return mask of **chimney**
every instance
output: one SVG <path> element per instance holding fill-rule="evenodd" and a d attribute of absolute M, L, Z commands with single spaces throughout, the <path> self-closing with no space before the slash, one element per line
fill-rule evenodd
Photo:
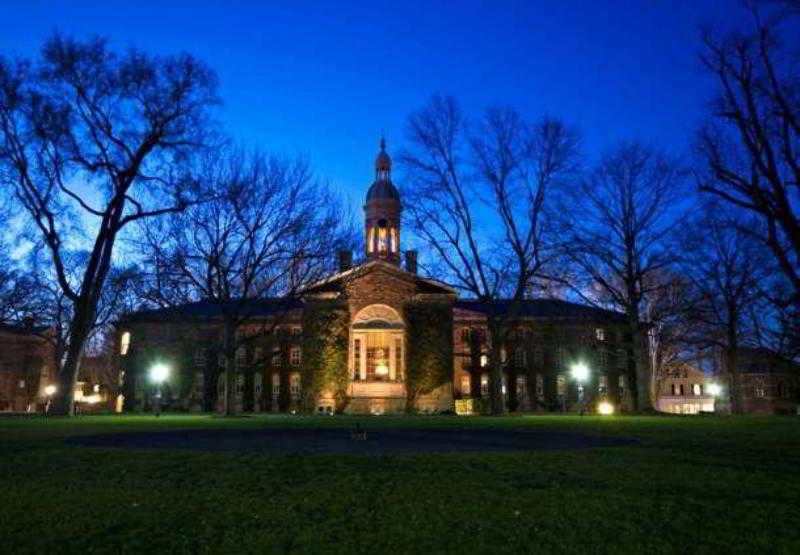
<path fill-rule="evenodd" d="M 338 252 L 339 272 L 343 272 L 349 270 L 352 266 L 352 262 L 353 260 L 352 255 L 352 251 L 347 250 L 343 250 Z"/>
<path fill-rule="evenodd" d="M 407 250 L 405 254 L 406 259 L 405 262 L 405 266 L 407 271 L 414 274 L 417 274 L 417 250 Z"/>

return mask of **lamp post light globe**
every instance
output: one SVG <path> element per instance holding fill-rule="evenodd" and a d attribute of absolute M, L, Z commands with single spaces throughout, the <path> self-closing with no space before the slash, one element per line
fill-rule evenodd
<path fill-rule="evenodd" d="M 722 386 L 716 383 L 712 383 L 708 385 L 708 391 L 712 396 L 717 397 L 722 393 Z"/>
<path fill-rule="evenodd" d="M 572 365 L 571 370 L 572 377 L 580 384 L 588 380 L 590 372 L 588 367 L 584 362 L 580 362 Z"/>
<path fill-rule="evenodd" d="M 56 386 L 51 384 L 49 385 L 48 385 L 44 388 L 44 392 L 46 396 L 50 397 L 55 394 L 56 390 Z"/>
<path fill-rule="evenodd" d="M 152 381 L 159 385 L 166 380 L 169 374 L 169 367 L 163 364 L 158 363 L 154 365 L 150 368 L 150 377 Z"/>
<path fill-rule="evenodd" d="M 153 410 L 156 417 L 159 417 L 161 412 L 161 399 L 162 395 L 161 388 L 162 383 L 168 378 L 170 369 L 167 365 L 160 363 L 156 363 L 151 367 L 149 372 L 151 380 L 155 383 L 156 386 L 154 394 L 153 405 Z"/>
<path fill-rule="evenodd" d="M 583 383 L 589 380 L 590 370 L 586 364 L 582 362 L 577 362 L 571 366 L 571 372 L 573 379 L 577 382 L 578 404 L 579 404 L 580 416 L 583 416 L 585 411 L 584 396 L 584 388 Z"/>

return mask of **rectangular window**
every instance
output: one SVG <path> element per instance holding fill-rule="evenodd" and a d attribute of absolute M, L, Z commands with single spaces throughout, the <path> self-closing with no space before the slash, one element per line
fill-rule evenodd
<path fill-rule="evenodd" d="M 697 396 L 701 396 L 702 394 L 702 385 L 697 383 L 696 383 L 692 385 L 693 395 Z"/>
<path fill-rule="evenodd" d="M 755 391 L 755 396 L 758 397 L 762 398 L 767 396 L 766 393 L 766 388 L 762 386 L 756 386 Z"/>
<path fill-rule="evenodd" d="M 515 349 L 514 356 L 514 361 L 515 367 L 520 368 L 524 368 L 526 365 L 526 353 L 525 348 L 519 347 Z"/>
<path fill-rule="evenodd" d="M 271 362 L 273 367 L 280 367 L 282 364 L 282 358 L 281 353 L 279 349 L 276 349 L 273 353 Z"/>
<path fill-rule="evenodd" d="M 527 398 L 527 377 L 523 375 L 519 375 L 521 376 L 517 376 L 516 383 L 516 391 L 518 399 L 523 399 Z"/>
<path fill-rule="evenodd" d="M 242 364 L 246 363 L 247 354 L 246 353 L 246 348 L 243 346 L 241 346 L 237 348 L 236 353 L 236 359 L 238 363 Z"/>
<path fill-rule="evenodd" d="M 484 354 L 480 356 L 480 365 L 482 368 L 487 366 L 488 364 L 488 356 Z"/>
<path fill-rule="evenodd" d="M 607 392 L 608 386 L 608 379 L 606 375 L 602 373 L 599 377 L 598 384 L 598 391 L 600 394 L 604 394 Z"/>
<path fill-rule="evenodd" d="M 677 384 L 673 383 L 671 388 L 673 397 L 678 395 L 678 389 Z"/>
<path fill-rule="evenodd" d="M 242 394 L 244 389 L 244 375 L 242 374 L 238 374 L 237 377 L 236 390 L 238 394 Z"/>
<path fill-rule="evenodd" d="M 300 397 L 301 389 L 301 377 L 299 373 L 293 373 L 290 377 L 290 393 L 293 399 L 297 399 Z"/>
<path fill-rule="evenodd" d="M 280 376 L 277 372 L 272 375 L 272 392 L 274 396 L 278 396 L 280 393 Z"/>
<path fill-rule="evenodd" d="M 292 347 L 290 350 L 290 364 L 293 366 L 299 366 L 301 363 L 301 347 Z"/>
<path fill-rule="evenodd" d="M 488 374 L 485 373 L 481 375 L 481 394 L 484 398 L 485 397 L 489 395 L 489 378 Z"/>
<path fill-rule="evenodd" d="M 544 398 L 544 377 L 540 374 L 536 374 L 536 392 L 537 398 L 541 399 Z"/>
<path fill-rule="evenodd" d="M 122 333 L 120 341 L 120 355 L 127 355 L 129 350 L 131 336 L 130 332 L 126 331 Z"/>
<path fill-rule="evenodd" d="M 460 388 L 462 396 L 469 396 L 471 392 L 470 385 L 470 376 L 466 375 L 462 375 Z"/>
<path fill-rule="evenodd" d="M 605 341 L 605 330 L 602 328 L 596 328 L 595 331 L 595 336 L 597 341 Z"/>
<path fill-rule="evenodd" d="M 564 374 L 559 373 L 556 380 L 557 390 L 557 395 L 561 396 L 565 396 L 567 392 L 566 378 Z"/>

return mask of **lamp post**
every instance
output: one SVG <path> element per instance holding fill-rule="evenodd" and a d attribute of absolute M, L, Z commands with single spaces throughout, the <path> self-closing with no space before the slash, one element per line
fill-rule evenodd
<path fill-rule="evenodd" d="M 156 384 L 153 403 L 153 410 L 156 417 L 159 417 L 161 412 L 161 400 L 162 394 L 161 387 L 162 383 L 166 380 L 169 374 L 169 367 L 160 363 L 158 363 L 150 368 L 150 378 Z"/>
<path fill-rule="evenodd" d="M 580 416 L 584 415 L 585 408 L 584 403 L 584 382 L 588 380 L 590 373 L 588 366 L 582 362 L 578 362 L 571 367 L 571 373 L 573 378 L 577 384 L 578 399 L 580 411 Z"/>
<path fill-rule="evenodd" d="M 44 411 L 45 416 L 49 415 L 50 406 L 51 408 L 52 397 L 56 391 L 56 385 L 49 384 L 44 388 L 44 392 L 47 400 L 45 404 Z"/>

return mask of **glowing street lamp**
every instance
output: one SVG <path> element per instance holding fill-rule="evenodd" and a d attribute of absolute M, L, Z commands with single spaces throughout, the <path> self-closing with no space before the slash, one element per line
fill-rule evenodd
<path fill-rule="evenodd" d="M 57 389 L 55 385 L 49 383 L 44 389 L 44 393 L 47 398 L 44 409 L 44 414 L 48 416 L 52 401 L 52 396 L 56 393 Z"/>
<path fill-rule="evenodd" d="M 583 416 L 585 410 L 584 401 L 584 388 L 583 383 L 589 379 L 590 371 L 587 365 L 581 361 L 571 366 L 571 372 L 573 379 L 577 382 L 578 399 L 580 410 L 580 415 Z"/>
<path fill-rule="evenodd" d="M 710 383 L 707 387 L 708 392 L 713 396 L 716 397 L 720 396 L 722 392 L 722 388 L 720 384 L 714 383 Z"/>
<path fill-rule="evenodd" d="M 156 417 L 159 417 L 161 412 L 161 399 L 162 395 L 161 388 L 163 382 L 168 378 L 170 370 L 168 366 L 161 363 L 157 363 L 150 368 L 150 378 L 155 383 L 156 387 L 154 395 L 153 409 Z"/>
<path fill-rule="evenodd" d="M 607 401 L 603 401 L 598 404 L 597 409 L 598 413 L 602 415 L 612 415 L 614 412 L 614 405 Z"/>

